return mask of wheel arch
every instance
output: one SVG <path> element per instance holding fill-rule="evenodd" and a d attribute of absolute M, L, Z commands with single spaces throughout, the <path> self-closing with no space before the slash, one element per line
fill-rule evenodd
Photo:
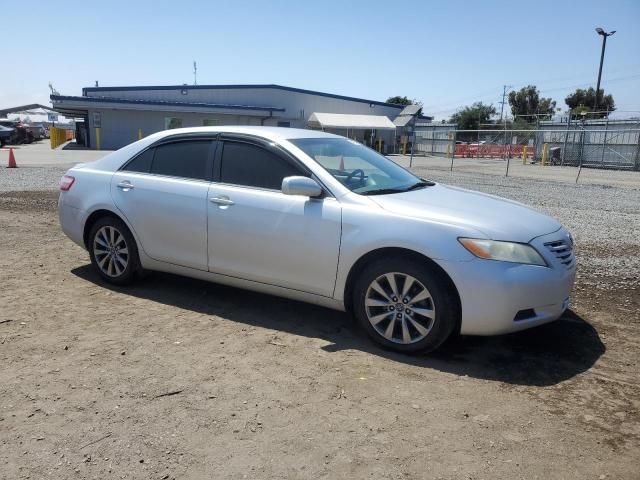
<path fill-rule="evenodd" d="M 438 274 L 447 285 L 453 294 L 457 309 L 457 323 L 455 331 L 459 333 L 461 324 L 461 301 L 459 292 L 455 284 L 449 275 L 440 265 L 430 258 L 416 251 L 404 248 L 396 247 L 383 247 L 368 252 L 359 258 L 352 266 L 347 276 L 344 289 L 344 304 L 347 311 L 352 313 L 353 292 L 354 286 L 357 278 L 364 270 L 366 266 L 375 261 L 382 258 L 393 258 L 412 259 L 418 262 L 425 264 L 432 270 Z"/>
<path fill-rule="evenodd" d="M 84 225 L 83 232 L 83 241 L 85 248 L 89 249 L 89 235 L 94 224 L 100 219 L 106 217 L 113 217 L 123 222 L 131 232 L 135 239 L 135 235 L 133 231 L 124 218 L 113 211 L 104 208 L 100 208 L 92 212 L 87 218 Z"/>

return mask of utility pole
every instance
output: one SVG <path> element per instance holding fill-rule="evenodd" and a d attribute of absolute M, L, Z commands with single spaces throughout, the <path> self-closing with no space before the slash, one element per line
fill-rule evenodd
<path fill-rule="evenodd" d="M 500 102 L 501 106 L 500 120 L 501 124 L 503 120 L 503 114 L 504 110 L 505 100 L 507 89 L 510 89 L 514 87 L 509 85 L 504 85 L 503 88 L 502 101 Z"/>
<path fill-rule="evenodd" d="M 197 64 L 195 60 L 193 62 L 193 69 L 194 81 L 194 85 L 197 85 Z"/>
<path fill-rule="evenodd" d="M 603 37 L 601 55 L 599 69 L 597 84 L 595 95 L 594 113 L 597 112 L 598 106 L 598 101 L 603 63 L 605 53 L 606 43 L 607 37 L 611 36 L 616 33 L 616 31 L 608 32 L 599 27 L 595 29 L 597 33 Z"/>

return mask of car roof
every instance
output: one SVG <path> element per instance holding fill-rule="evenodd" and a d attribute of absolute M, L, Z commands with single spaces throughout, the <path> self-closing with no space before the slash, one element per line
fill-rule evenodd
<path fill-rule="evenodd" d="M 195 133 L 235 133 L 259 136 L 273 141 L 303 138 L 345 138 L 340 136 L 316 130 L 303 129 L 284 127 L 258 126 L 212 126 L 208 127 L 197 127 L 173 129 L 160 132 L 154 135 L 156 139 L 177 135 Z"/>
<path fill-rule="evenodd" d="M 136 142 L 130 144 L 95 161 L 82 166 L 104 171 L 115 171 L 125 162 L 141 151 L 159 140 L 175 136 L 199 133 L 234 133 L 258 136 L 270 141 L 277 142 L 290 140 L 298 138 L 331 138 L 344 139 L 344 137 L 315 130 L 300 129 L 284 127 L 246 126 L 212 126 L 208 127 L 197 127 L 173 129 L 154 133 Z"/>

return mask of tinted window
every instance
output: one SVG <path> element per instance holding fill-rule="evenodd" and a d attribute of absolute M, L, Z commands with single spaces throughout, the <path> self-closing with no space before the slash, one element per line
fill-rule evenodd
<path fill-rule="evenodd" d="M 186 141 L 157 146 L 150 173 L 196 179 L 209 179 L 207 168 L 209 155 L 210 141 Z"/>
<path fill-rule="evenodd" d="M 289 176 L 304 175 L 302 172 L 285 160 L 260 147 L 242 143 L 225 142 L 222 156 L 221 171 L 221 182 L 225 183 L 280 190 L 283 178 Z"/>
<path fill-rule="evenodd" d="M 145 151 L 136 157 L 125 166 L 122 170 L 128 171 L 148 173 L 150 172 L 154 149 L 152 148 Z"/>

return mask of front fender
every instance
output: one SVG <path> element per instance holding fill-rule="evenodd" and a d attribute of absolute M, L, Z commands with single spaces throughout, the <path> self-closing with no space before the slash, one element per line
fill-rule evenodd
<path fill-rule="evenodd" d="M 343 301 L 345 288 L 349 273 L 357 261 L 372 251 L 387 248 L 401 248 L 415 252 L 436 261 L 441 260 L 448 262 L 467 262 L 476 258 L 458 242 L 456 238 L 465 236 L 485 239 L 485 235 L 473 229 L 440 222 L 401 216 L 381 209 L 377 210 L 358 205 L 344 205 L 341 245 L 334 294 L 335 299 Z"/>

